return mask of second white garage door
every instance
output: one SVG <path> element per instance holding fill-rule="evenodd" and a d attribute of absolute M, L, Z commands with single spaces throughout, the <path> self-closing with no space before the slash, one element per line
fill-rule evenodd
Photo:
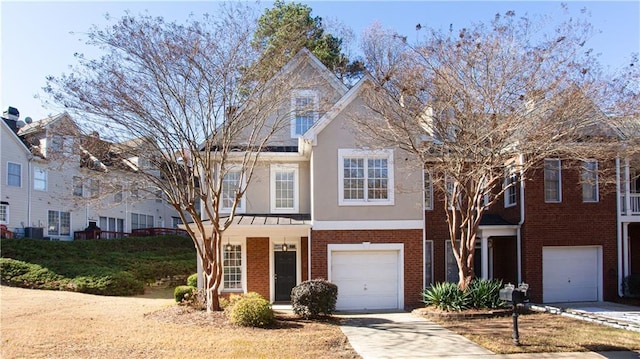
<path fill-rule="evenodd" d="M 543 299 L 544 303 L 563 302 L 596 301 L 600 300 L 601 286 L 601 272 L 600 247 L 543 247 Z"/>
<path fill-rule="evenodd" d="M 330 280 L 338 286 L 338 297 L 336 310 L 368 310 L 397 309 L 401 307 L 400 298 L 401 282 L 400 269 L 400 250 L 332 250 L 331 255 L 331 276 Z"/>

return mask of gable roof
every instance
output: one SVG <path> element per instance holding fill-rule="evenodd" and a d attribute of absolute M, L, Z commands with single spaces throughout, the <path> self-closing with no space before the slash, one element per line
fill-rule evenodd
<path fill-rule="evenodd" d="M 1 125 L 0 126 L 4 129 L 2 130 L 7 132 L 9 137 L 12 138 L 13 141 L 17 143 L 18 147 L 20 147 L 23 151 L 29 155 L 31 154 L 31 152 L 24 142 L 19 137 L 3 119 L 1 120 L 0 121 Z"/>
<path fill-rule="evenodd" d="M 349 90 L 347 86 L 338 79 L 313 53 L 306 48 L 302 48 L 297 54 L 293 56 L 291 60 L 276 73 L 273 78 L 284 75 L 289 72 L 294 70 L 298 66 L 302 65 L 306 62 L 316 69 L 325 80 L 336 90 L 342 95 L 343 95 Z"/>
<path fill-rule="evenodd" d="M 368 74 L 366 74 L 338 101 L 310 128 L 307 131 L 303 136 L 303 140 L 311 141 L 315 144 L 318 134 L 324 130 L 337 116 L 339 114 L 360 94 L 366 83 L 374 83 L 374 79 Z"/>
<path fill-rule="evenodd" d="M 21 128 L 18 133 L 19 136 L 29 135 L 27 134 L 36 133 L 45 130 L 50 126 L 61 120 L 66 119 L 71 121 L 75 125 L 69 114 L 66 112 L 58 114 L 27 124 Z"/>

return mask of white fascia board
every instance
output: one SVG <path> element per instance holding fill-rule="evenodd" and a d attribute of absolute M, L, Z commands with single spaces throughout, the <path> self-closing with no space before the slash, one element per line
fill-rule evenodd
<path fill-rule="evenodd" d="M 373 80 L 371 76 L 367 74 L 361 79 L 337 102 L 332 107 L 327 113 L 321 117 L 317 123 L 313 126 L 302 136 L 306 140 L 310 140 L 315 146 L 317 142 L 317 136 L 338 114 L 342 112 L 344 108 L 353 101 L 360 92 L 365 82 Z"/>
<path fill-rule="evenodd" d="M 312 230 L 393 230 L 416 229 L 422 230 L 424 226 L 424 222 L 420 219 L 418 220 L 373 220 L 351 221 L 319 221 L 315 220 L 313 221 Z"/>

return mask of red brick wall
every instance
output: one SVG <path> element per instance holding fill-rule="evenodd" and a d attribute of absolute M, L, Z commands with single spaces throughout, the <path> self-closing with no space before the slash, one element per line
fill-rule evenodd
<path fill-rule="evenodd" d="M 269 256 L 269 238 L 247 238 L 246 241 L 247 245 L 246 254 L 247 261 L 246 265 L 247 271 L 247 292 L 256 292 L 260 294 L 265 298 L 270 299 Z"/>
<path fill-rule="evenodd" d="M 420 294 L 423 288 L 423 250 L 422 241 L 423 237 L 422 230 L 341 230 L 339 231 L 312 231 L 311 247 L 312 245 L 311 274 L 312 279 L 319 278 L 328 278 L 327 255 L 328 244 L 359 244 L 363 242 L 380 243 L 404 243 L 404 304 L 407 309 L 422 306 Z"/>
<path fill-rule="evenodd" d="M 526 184 L 525 201 L 525 219 L 522 229 L 523 280 L 530 285 L 531 297 L 532 302 L 542 302 L 542 247 L 547 246 L 602 246 L 604 300 L 614 300 L 617 295 L 617 264 L 616 203 L 615 192 L 608 186 L 600 186 L 600 201 L 596 203 L 583 203 L 580 181 L 580 171 L 576 168 L 567 168 L 575 163 L 563 161 L 561 173 L 562 189 L 562 203 L 544 203 L 544 179 L 542 170 L 532 172 Z"/>
<path fill-rule="evenodd" d="M 306 237 L 302 237 L 301 239 L 300 252 L 299 251 L 301 258 L 301 268 L 302 272 L 301 275 L 302 281 L 304 281 L 308 280 L 308 238 Z"/>
<path fill-rule="evenodd" d="M 630 267 L 632 274 L 640 274 L 640 223 L 633 223 L 629 225 L 629 230 L 630 254 L 631 258 Z"/>

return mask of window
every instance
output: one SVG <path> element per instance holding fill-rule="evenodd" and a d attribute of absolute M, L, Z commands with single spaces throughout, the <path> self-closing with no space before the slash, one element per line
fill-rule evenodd
<path fill-rule="evenodd" d="M 171 217 L 172 228 L 178 228 L 179 225 L 183 224 L 183 222 L 181 218 L 179 217 Z"/>
<path fill-rule="evenodd" d="M 452 245 L 450 240 L 445 241 L 446 263 L 446 274 L 445 281 L 453 283 L 458 283 L 459 279 L 459 270 L 457 262 L 454 254 Z M 457 241 L 458 246 L 460 241 Z"/>
<path fill-rule="evenodd" d="M 393 205 L 393 150 L 372 151 L 353 150 L 339 149 L 339 205 L 359 205 L 363 204 L 372 205 Z"/>
<path fill-rule="evenodd" d="M 220 210 L 223 212 L 230 212 L 233 206 L 236 196 L 237 191 L 241 185 L 241 179 L 242 175 L 240 170 L 229 170 L 224 176 L 222 181 L 221 206 Z M 240 213 L 244 211 L 244 197 L 242 197 L 236 209 L 236 213 Z"/>
<path fill-rule="evenodd" d="M 36 166 L 35 168 L 34 166 L 34 190 L 42 191 L 46 191 L 47 189 L 47 171 L 41 168 Z"/>
<path fill-rule="evenodd" d="M 114 197 L 114 202 L 117 203 L 121 203 L 123 199 L 123 192 L 122 194 L 123 186 L 121 185 L 115 185 L 114 188 L 115 192 Z"/>
<path fill-rule="evenodd" d="M 433 283 L 433 241 L 428 239 L 425 243 L 425 256 L 424 261 L 425 259 L 424 274 L 424 287 L 426 288 L 430 287 Z"/>
<path fill-rule="evenodd" d="M 292 100 L 291 137 L 294 138 L 304 134 L 315 122 L 317 120 L 318 112 L 318 98 L 314 91 L 307 90 L 303 90 L 299 91 L 295 91 Z"/>
<path fill-rule="evenodd" d="M 455 180 L 448 176 L 445 178 L 446 196 L 447 194 L 448 207 L 449 209 L 453 209 L 455 204 L 455 209 L 459 209 L 459 204 L 454 197 L 454 191 L 456 191 L 458 196 L 458 200 L 460 197 L 460 189 L 455 186 L 456 183 Z"/>
<path fill-rule="evenodd" d="M 75 176 L 73 178 L 73 196 L 78 196 L 82 197 L 83 195 L 83 187 L 82 178 Z"/>
<path fill-rule="evenodd" d="M 99 217 L 99 226 L 102 231 L 120 232 L 124 232 L 124 219 L 120 218 L 104 217 Z M 102 237 L 105 238 L 107 237 Z"/>
<path fill-rule="evenodd" d="M 427 210 L 432 210 L 433 208 L 433 182 L 431 177 L 431 173 L 428 171 L 424 171 L 424 208 Z"/>
<path fill-rule="evenodd" d="M 227 244 L 223 246 L 223 288 L 226 290 L 242 290 L 242 268 L 241 245 Z"/>
<path fill-rule="evenodd" d="M 155 202 L 158 203 L 162 203 L 163 197 L 163 195 L 162 190 L 158 189 L 155 192 Z"/>
<path fill-rule="evenodd" d="M 507 166 L 505 170 L 505 175 L 504 186 L 506 189 L 504 195 L 505 207 L 511 207 L 516 205 L 517 199 L 517 190 L 516 186 L 517 182 L 517 175 L 513 166 Z"/>
<path fill-rule="evenodd" d="M 7 165 L 7 185 L 10 186 L 21 187 L 22 164 L 16 163 L 8 162 Z"/>
<path fill-rule="evenodd" d="M 7 202 L 3 202 L 1 203 L 0 204 L 0 223 L 5 224 L 9 222 L 9 205 Z"/>
<path fill-rule="evenodd" d="M 48 210 L 48 235 L 53 236 L 70 236 L 70 212 L 58 211 Z"/>
<path fill-rule="evenodd" d="M 298 213 L 298 164 L 287 164 L 285 165 L 271 165 L 271 212 L 276 213 Z"/>
<path fill-rule="evenodd" d="M 589 160 L 587 161 L 583 161 L 582 170 L 582 186 L 583 202 L 599 202 L 598 173 L 598 164 L 596 160 Z"/>
<path fill-rule="evenodd" d="M 139 199 L 139 185 L 137 182 L 133 182 L 130 186 L 130 197 L 133 199 Z"/>
<path fill-rule="evenodd" d="M 95 198 L 99 196 L 99 192 L 100 184 L 99 180 L 95 179 L 91 179 L 90 182 L 89 188 L 91 197 Z"/>
<path fill-rule="evenodd" d="M 561 202 L 561 164 L 559 159 L 544 159 L 544 182 L 545 202 Z"/>
<path fill-rule="evenodd" d="M 154 216 L 150 215 L 139 214 L 135 213 L 131 213 L 131 230 L 137 229 L 148 228 L 153 228 L 154 226 Z"/>

